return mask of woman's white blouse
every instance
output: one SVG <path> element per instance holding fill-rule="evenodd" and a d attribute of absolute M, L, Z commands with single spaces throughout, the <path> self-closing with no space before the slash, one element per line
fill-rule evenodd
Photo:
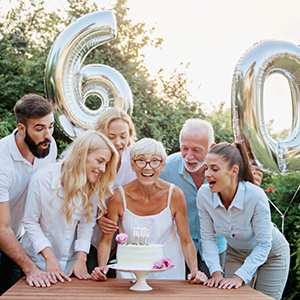
<path fill-rule="evenodd" d="M 237 250 L 251 253 L 246 259 L 243 265 L 234 273 L 246 282 L 250 281 L 254 275 L 258 267 L 265 262 L 269 254 L 272 244 L 273 225 L 271 221 L 270 209 L 267 196 L 262 189 L 249 182 L 239 182 L 237 193 L 227 211 L 222 203 L 217 193 L 212 193 L 209 188 L 208 184 L 202 185 L 197 194 L 197 204 L 200 220 L 201 236 L 203 251 L 203 256 L 211 274 L 217 271 L 223 272 L 219 262 L 218 251 L 215 233 L 225 237 L 229 246 Z"/>
<path fill-rule="evenodd" d="M 59 262 L 63 272 L 68 273 L 71 267 L 76 260 L 78 251 L 89 252 L 91 238 L 95 222 L 95 218 L 89 224 L 83 213 L 83 209 L 80 205 L 75 211 L 73 218 L 73 222 L 71 226 L 67 223 L 65 215 L 61 208 L 64 197 L 63 187 L 59 185 L 58 191 L 54 199 L 55 191 L 60 173 L 61 167 L 61 163 L 55 163 L 48 166 L 35 174 L 30 181 L 23 223 L 25 230 L 25 234 L 21 241 L 24 248 L 27 253 L 40 269 L 46 270 L 45 261 L 40 251 L 49 246 L 52 250 Z M 94 216 L 96 213 L 96 196 L 93 201 L 94 203 Z M 52 207 L 50 203 L 53 198 Z"/>
<path fill-rule="evenodd" d="M 136 174 L 132 169 L 131 167 L 130 152 L 132 148 L 133 147 L 127 146 L 124 151 L 121 158 L 121 165 L 119 170 L 116 176 L 116 181 L 114 184 L 112 189 L 115 190 L 118 186 L 122 186 L 136 179 Z M 98 248 L 98 245 L 100 240 L 102 236 L 102 232 L 97 223 L 94 227 L 94 229 L 91 244 L 96 248 Z M 105 200 L 107 205 L 107 203 L 109 198 Z M 115 242 L 113 239 L 113 244 L 114 246 Z"/>

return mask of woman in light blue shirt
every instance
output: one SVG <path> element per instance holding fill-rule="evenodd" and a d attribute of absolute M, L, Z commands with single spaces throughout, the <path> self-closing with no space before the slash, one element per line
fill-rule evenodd
<path fill-rule="evenodd" d="M 203 284 L 212 287 L 217 287 L 225 289 L 239 288 L 244 282 L 249 285 L 253 285 L 256 277 L 255 288 L 260 291 L 276 299 L 280 299 L 288 277 L 290 256 L 289 245 L 283 236 L 271 221 L 270 209 L 267 197 L 263 190 L 253 184 L 253 177 L 245 149 L 241 143 L 237 142 L 233 144 L 223 143 L 214 146 L 208 153 L 206 159 L 206 169 L 205 174 L 208 184 L 202 185 L 197 196 L 197 205 L 199 212 L 203 252 L 204 259 L 210 271 L 211 278 Z M 219 262 L 215 232 L 225 237 L 227 241 L 225 276 Z"/>

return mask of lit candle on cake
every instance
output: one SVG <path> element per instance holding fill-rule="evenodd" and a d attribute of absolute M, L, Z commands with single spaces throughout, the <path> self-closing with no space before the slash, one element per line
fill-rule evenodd
<path fill-rule="evenodd" d="M 146 236 L 146 245 L 149 245 L 149 229 L 147 229 Z"/>
<path fill-rule="evenodd" d="M 136 227 L 136 245 L 140 244 L 139 243 L 140 235 L 140 231 L 139 227 Z"/>
<path fill-rule="evenodd" d="M 141 228 L 140 233 L 140 245 L 143 245 L 143 228 Z"/>
<path fill-rule="evenodd" d="M 140 228 L 140 232 L 139 245 L 142 245 L 143 241 L 143 228 Z"/>
<path fill-rule="evenodd" d="M 143 228 L 142 235 L 143 233 L 142 240 L 142 245 L 145 245 L 146 233 L 146 228 L 147 227 Z"/>
<path fill-rule="evenodd" d="M 132 244 L 135 245 L 136 235 L 136 229 L 137 228 L 133 227 L 133 235 Z"/>

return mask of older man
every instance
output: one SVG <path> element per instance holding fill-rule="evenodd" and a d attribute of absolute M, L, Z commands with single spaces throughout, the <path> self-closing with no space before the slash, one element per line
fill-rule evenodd
<path fill-rule="evenodd" d="M 52 137 L 54 122 L 52 107 L 47 100 L 40 96 L 35 94 L 30 94 L 25 96 L 17 102 L 14 109 L 16 118 L 18 125 L 12 134 L 0 140 L 0 295 L 3 293 L 21 277 L 21 272 L 19 268 L 24 272 L 27 277 L 27 283 L 31 286 L 48 286 L 53 282 L 46 272 L 40 270 L 32 260 L 28 257 L 19 241 L 24 233 L 22 222 L 27 191 L 30 178 L 39 169 L 55 161 L 57 153 L 56 143 Z"/>
<path fill-rule="evenodd" d="M 160 178 L 176 185 L 182 189 L 185 195 L 190 233 L 196 247 L 198 256 L 198 266 L 199 270 L 205 273 L 208 277 L 210 276 L 209 271 L 203 259 L 202 254 L 200 231 L 200 225 L 196 203 L 196 199 L 197 193 L 202 184 L 206 182 L 205 177 L 205 173 L 204 160 L 209 149 L 215 145 L 214 140 L 214 132 L 211 123 L 200 119 L 188 119 L 185 123 L 181 130 L 179 138 L 181 152 L 175 153 L 168 157 L 164 172 L 160 176 Z M 219 250 L 221 266 L 224 266 L 225 260 L 226 241 L 224 237 L 217 236 L 217 241 Z M 260 185 L 262 174 L 259 170 L 255 170 L 254 173 L 255 179 L 257 184 Z"/>

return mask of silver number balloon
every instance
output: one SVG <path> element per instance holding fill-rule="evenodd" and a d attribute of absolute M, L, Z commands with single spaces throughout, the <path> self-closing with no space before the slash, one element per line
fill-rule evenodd
<path fill-rule="evenodd" d="M 101 11 L 85 15 L 69 26 L 58 36 L 52 47 L 47 60 L 45 74 L 45 87 L 47 98 L 52 102 L 55 112 L 56 120 L 62 129 L 73 139 L 77 137 L 84 130 L 97 119 L 98 115 L 104 110 L 114 106 L 122 108 L 130 114 L 132 110 L 133 103 L 131 91 L 128 84 L 122 75 L 116 70 L 108 66 L 97 64 L 93 64 L 82 67 L 84 60 L 91 50 L 115 38 L 116 34 L 116 22 L 114 13 L 111 11 Z M 86 101 L 89 96 L 95 96 L 99 98 L 99 108 L 95 110 L 90 109 L 85 105 Z"/>
<path fill-rule="evenodd" d="M 299 114 L 300 80 L 300 47 L 289 42 L 283 41 L 268 40 L 260 42 L 254 45 L 242 56 L 237 64 L 233 77 L 231 102 L 232 108 L 232 122 L 235 139 L 239 141 L 248 140 L 255 160 L 262 169 L 267 172 L 277 174 L 300 169 L 300 125 Z M 263 112 L 263 94 L 264 84 L 267 78 L 274 73 L 282 74 L 288 81 L 290 87 L 292 103 L 292 129 L 290 135 L 283 140 L 279 141 L 273 139 L 268 133 L 265 122 Z"/>

